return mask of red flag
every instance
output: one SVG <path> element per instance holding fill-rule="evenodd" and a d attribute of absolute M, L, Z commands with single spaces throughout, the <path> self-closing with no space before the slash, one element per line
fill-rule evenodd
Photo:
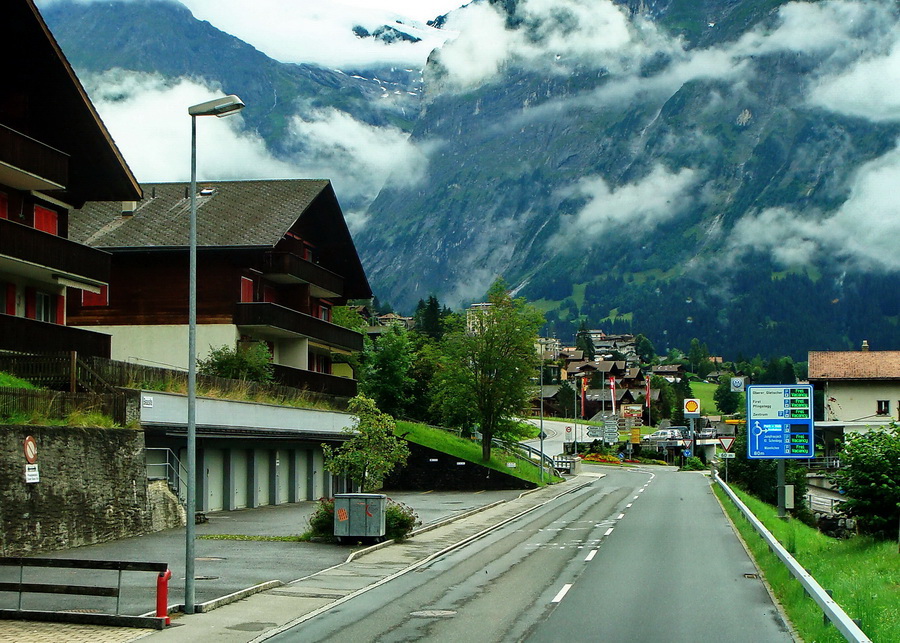
<path fill-rule="evenodd" d="M 650 408 L 651 402 L 651 388 L 650 377 L 646 375 L 645 379 L 646 385 L 645 403 L 647 408 Z"/>
<path fill-rule="evenodd" d="M 585 404 L 586 396 L 586 392 L 588 388 L 588 378 L 585 374 L 581 381 L 581 393 L 582 415 L 582 419 L 586 418 Z"/>
<path fill-rule="evenodd" d="M 612 403 L 612 412 L 614 416 L 616 413 L 616 395 L 615 391 L 616 385 L 615 377 L 610 375 L 609 380 L 609 385 Z"/>

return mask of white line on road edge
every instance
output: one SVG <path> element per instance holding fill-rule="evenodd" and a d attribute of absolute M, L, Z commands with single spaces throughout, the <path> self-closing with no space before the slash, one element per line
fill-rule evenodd
<path fill-rule="evenodd" d="M 605 532 L 604 537 L 607 536 L 609 536 L 613 531 L 614 529 L 615 528 L 611 527 Z"/>
<path fill-rule="evenodd" d="M 585 563 L 591 561 L 598 552 L 598 551 L 599 550 L 595 549 L 590 552 L 589 553 L 585 559 Z"/>
<path fill-rule="evenodd" d="M 620 513 L 617 519 L 620 520 L 624 518 L 625 514 L 624 513 Z"/>
<path fill-rule="evenodd" d="M 626 505 L 626 508 L 631 508 L 633 503 L 630 503 Z"/>
<path fill-rule="evenodd" d="M 572 584 L 565 584 L 563 587 L 551 602 L 554 603 L 560 603 L 563 598 L 572 586 Z"/>

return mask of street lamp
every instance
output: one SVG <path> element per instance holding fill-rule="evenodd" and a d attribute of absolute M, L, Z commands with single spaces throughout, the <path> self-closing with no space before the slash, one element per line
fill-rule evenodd
<path fill-rule="evenodd" d="M 196 319 L 197 285 L 196 273 L 197 243 L 196 164 L 196 116 L 212 116 L 223 117 L 237 112 L 244 108 L 244 103 L 236 95 L 230 95 L 188 107 L 188 113 L 191 117 L 191 171 L 189 237 L 189 294 L 188 381 L 187 446 L 187 484 L 185 576 L 185 592 L 184 613 L 194 614 L 194 556 L 196 500 L 196 338 L 197 326 Z"/>
<path fill-rule="evenodd" d="M 544 481 L 544 439 L 545 435 L 543 426 L 544 412 L 543 378 L 545 341 L 542 337 L 538 341 L 540 348 L 540 387 L 539 391 L 540 409 L 540 432 L 539 436 L 540 440 L 540 478 L 542 484 Z"/>

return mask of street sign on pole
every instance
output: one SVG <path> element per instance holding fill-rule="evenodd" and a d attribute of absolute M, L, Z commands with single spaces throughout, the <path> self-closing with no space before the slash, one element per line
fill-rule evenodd
<path fill-rule="evenodd" d="M 719 456 L 723 459 L 732 459 L 736 457 L 736 454 L 727 452 L 723 453 Z"/>
<path fill-rule="evenodd" d="M 683 404 L 684 418 L 700 418 L 700 403 L 699 399 L 691 398 L 685 398 Z"/>
<path fill-rule="evenodd" d="M 719 437 L 719 441 L 725 451 L 729 452 L 733 445 L 736 439 L 735 437 Z"/>
<path fill-rule="evenodd" d="M 747 388 L 747 425 L 748 459 L 771 459 L 810 458 L 814 456 L 813 394 L 811 385 L 752 385 Z"/>

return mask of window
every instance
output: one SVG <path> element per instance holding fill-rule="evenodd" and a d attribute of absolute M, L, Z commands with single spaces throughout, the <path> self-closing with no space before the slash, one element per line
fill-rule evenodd
<path fill-rule="evenodd" d="M 54 211 L 35 204 L 34 209 L 34 228 L 54 235 L 58 235 L 58 213 Z"/>
<path fill-rule="evenodd" d="M 889 415 L 889 400 L 876 400 L 877 408 L 876 414 L 880 415 Z"/>
<path fill-rule="evenodd" d="M 54 317 L 52 303 L 52 299 L 49 294 L 41 292 L 36 292 L 35 301 L 35 315 L 34 319 L 41 321 L 49 322 L 53 321 Z"/>
<path fill-rule="evenodd" d="M 108 286 L 104 285 L 100 287 L 100 293 L 94 293 L 86 290 L 82 290 L 82 306 L 89 307 L 108 306 L 109 302 L 108 291 Z"/>
<path fill-rule="evenodd" d="M 16 286 L 12 283 L 6 283 L 1 285 L 0 286 L 0 297 L 3 297 L 3 305 L 0 309 L 0 312 L 10 315 L 16 315 Z"/>
<path fill-rule="evenodd" d="M 0 219 L 8 219 L 8 197 L 6 193 L 0 192 Z"/>
<path fill-rule="evenodd" d="M 253 280 L 247 277 L 241 277 L 240 288 L 240 302 L 243 303 L 254 302 L 253 293 Z"/>
<path fill-rule="evenodd" d="M 325 304 L 320 304 L 318 311 L 318 317 L 323 320 L 330 322 L 331 320 L 331 307 Z"/>
<path fill-rule="evenodd" d="M 263 301 L 270 303 L 278 303 L 277 292 L 274 287 L 268 285 L 264 285 L 263 290 Z"/>

